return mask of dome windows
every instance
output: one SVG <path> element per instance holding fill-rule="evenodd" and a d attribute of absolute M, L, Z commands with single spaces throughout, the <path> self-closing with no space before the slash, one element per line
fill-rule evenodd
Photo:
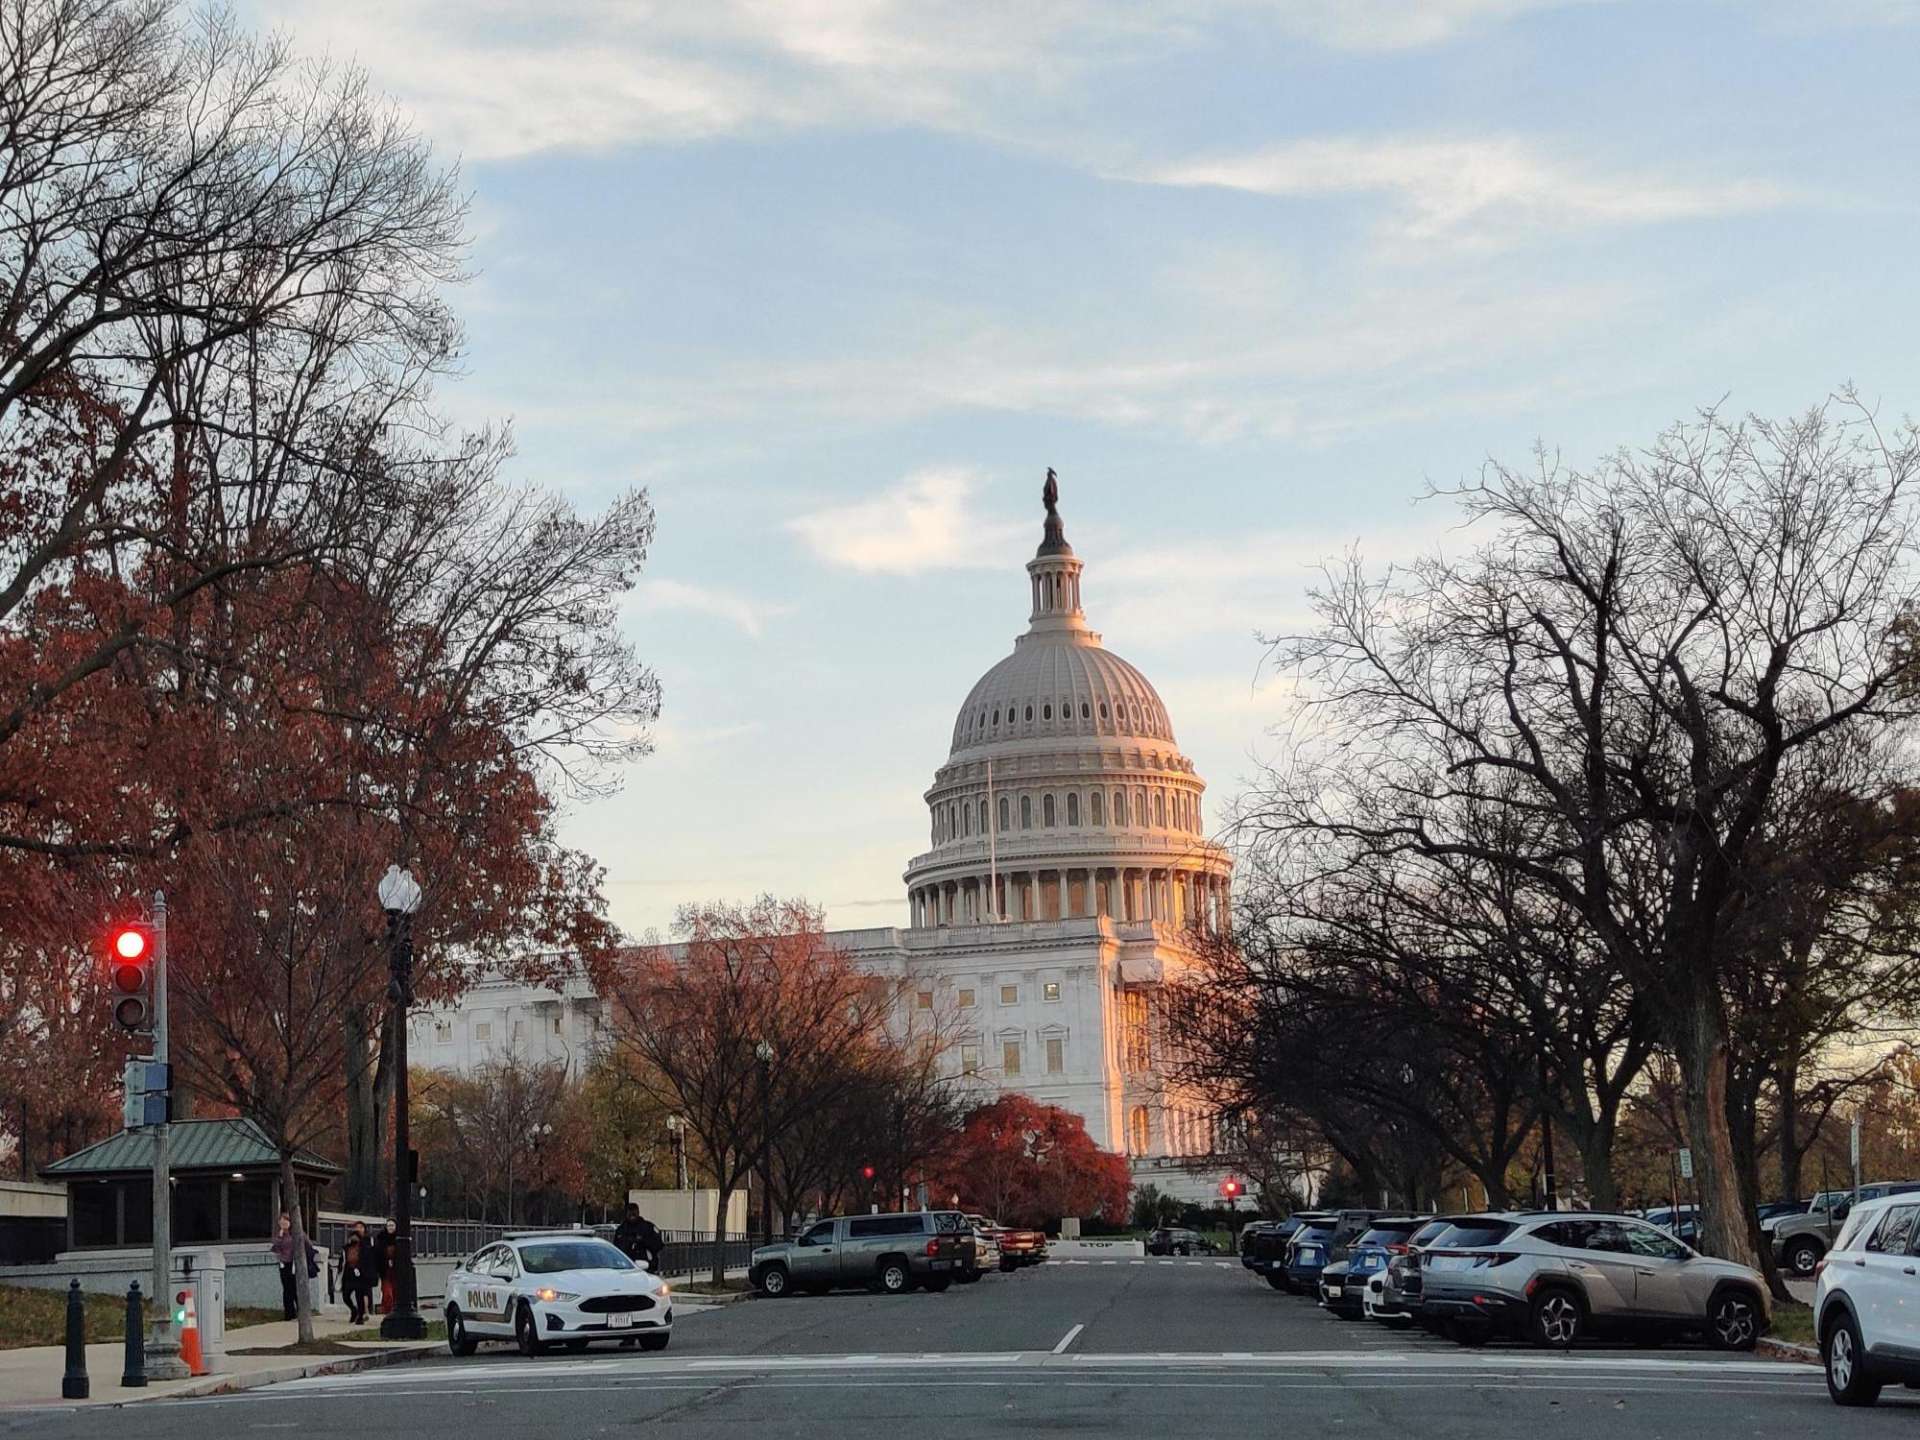
<path fill-rule="evenodd" d="M 1034 717 L 1034 707 L 1030 704 L 1025 707 L 1024 716 L 1026 723 L 1032 724 Z"/>
<path fill-rule="evenodd" d="M 1066 812 L 1067 824 L 1071 827 L 1078 827 L 1081 821 L 1080 810 L 1080 795 L 1076 792 L 1071 792 L 1067 795 L 1066 804 Z"/>
<path fill-rule="evenodd" d="M 1032 798 L 1028 795 L 1021 795 L 1020 800 L 1020 829 L 1027 830 L 1032 829 Z"/>
<path fill-rule="evenodd" d="M 1054 796 L 1050 793 L 1043 795 L 1042 805 L 1043 825 L 1048 828 L 1056 826 L 1056 808 Z"/>
<path fill-rule="evenodd" d="M 1046 721 L 1051 721 L 1053 717 L 1053 708 L 1050 702 L 1042 706 L 1042 718 Z"/>
<path fill-rule="evenodd" d="M 1090 793 L 1089 798 L 1089 823 L 1096 827 L 1104 824 L 1103 815 L 1103 793 L 1097 790 Z"/>
<path fill-rule="evenodd" d="M 1102 722 L 1106 722 L 1109 718 L 1109 710 L 1108 703 L 1104 700 L 1100 703 L 1099 710 L 1099 717 Z"/>
<path fill-rule="evenodd" d="M 998 798 L 998 830 L 1005 833 L 1010 827 L 1010 801 L 1005 795 Z"/>
<path fill-rule="evenodd" d="M 1000 722 L 1000 713 L 997 707 L 992 711 L 991 723 L 996 729 Z"/>
<path fill-rule="evenodd" d="M 1080 718 L 1084 721 L 1091 719 L 1090 705 L 1084 700 L 1080 702 Z"/>
<path fill-rule="evenodd" d="M 1113 822 L 1115 826 L 1123 827 L 1128 824 L 1128 815 L 1127 796 L 1124 790 L 1116 789 L 1113 793 Z"/>

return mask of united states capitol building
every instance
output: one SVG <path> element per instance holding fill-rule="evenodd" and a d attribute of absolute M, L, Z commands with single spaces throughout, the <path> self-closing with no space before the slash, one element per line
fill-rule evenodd
<path fill-rule="evenodd" d="M 1027 629 L 967 693 L 954 722 L 948 754 L 926 792 L 928 843 L 905 867 L 909 925 L 832 932 L 829 938 L 861 967 L 896 983 L 910 1012 L 939 1018 L 956 1071 L 984 1090 L 1017 1091 L 1080 1114 L 1097 1144 L 1129 1155 L 1136 1183 L 1153 1183 L 1184 1198 L 1212 1200 L 1220 1176 L 1211 1113 L 1170 1085 L 1159 1067 L 1153 1019 L 1157 989 L 1191 960 L 1195 937 L 1226 924 L 1232 861 L 1206 834 L 1203 781 L 1178 746 L 1171 718 L 1151 683 L 1091 630 L 1082 603 L 1082 562 L 1068 542 L 1050 473 L 1043 539 L 1026 568 Z M 418 1016 L 412 1038 L 421 1063 L 468 1070 L 501 1053 L 578 1068 L 600 1040 L 601 1005 L 585 982 L 550 990 L 491 980 L 476 985 L 456 1006 Z"/>

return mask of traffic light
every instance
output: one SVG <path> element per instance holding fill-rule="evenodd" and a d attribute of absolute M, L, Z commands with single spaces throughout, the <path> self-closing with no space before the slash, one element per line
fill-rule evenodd
<path fill-rule="evenodd" d="M 874 1165 L 866 1165 L 862 1167 L 861 1172 L 863 1179 L 870 1181 L 874 1179 L 876 1173 Z"/>
<path fill-rule="evenodd" d="M 131 1033 L 143 1033 L 152 1026 L 152 975 L 154 940 L 152 928 L 143 922 L 131 922 L 115 926 L 110 933 L 108 948 L 108 983 L 114 1019 L 121 1028 Z"/>
<path fill-rule="evenodd" d="M 1240 1183 L 1237 1179 L 1229 1178 L 1222 1182 L 1220 1189 L 1221 1194 L 1230 1201 L 1234 1200 L 1243 1191 Z"/>
<path fill-rule="evenodd" d="M 176 1293 L 172 1317 L 175 1326 L 184 1326 L 187 1319 L 187 1308 L 188 1292 L 183 1290 Z"/>

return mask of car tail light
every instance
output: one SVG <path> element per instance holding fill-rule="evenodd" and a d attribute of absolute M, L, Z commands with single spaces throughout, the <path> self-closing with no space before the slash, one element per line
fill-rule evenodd
<path fill-rule="evenodd" d="M 1390 1254 L 1395 1255 L 1405 1255 L 1410 1253 L 1410 1248 L 1407 1244 L 1391 1243 L 1385 1247 Z"/>
<path fill-rule="evenodd" d="M 926 1256 L 932 1257 L 937 1255 L 939 1247 L 938 1238 L 927 1240 L 924 1252 Z"/>

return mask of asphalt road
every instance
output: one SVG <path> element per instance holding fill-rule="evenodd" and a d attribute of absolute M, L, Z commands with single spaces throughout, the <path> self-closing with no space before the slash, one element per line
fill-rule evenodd
<path fill-rule="evenodd" d="M 448 1434 L 480 1440 L 659 1434 L 678 1440 L 735 1440 L 748 1434 L 830 1440 L 1091 1434 L 1152 1440 L 1280 1434 L 1535 1440 L 1536 1433 L 1642 1440 L 1701 1437 L 1912 1436 L 1920 1404 L 1896 1387 L 1875 1411 L 1844 1412 L 1830 1404 L 1816 1368 L 1673 1345 L 1654 1350 L 1598 1346 L 1559 1356 L 1502 1344 L 1471 1352 L 1422 1334 L 1338 1320 L 1249 1278 L 1234 1261 L 1051 1264 L 943 1293 L 887 1297 L 858 1293 L 743 1303 L 680 1319 L 670 1352 L 657 1356 L 612 1350 L 526 1361 L 504 1348 L 487 1347 L 477 1356 L 297 1382 L 229 1397 L 154 1402 L 123 1410 L 19 1413 L 0 1419 L 0 1431 L 56 1439 L 137 1434 L 144 1440 L 231 1440 L 276 1432 L 325 1440 L 412 1440 Z"/>

